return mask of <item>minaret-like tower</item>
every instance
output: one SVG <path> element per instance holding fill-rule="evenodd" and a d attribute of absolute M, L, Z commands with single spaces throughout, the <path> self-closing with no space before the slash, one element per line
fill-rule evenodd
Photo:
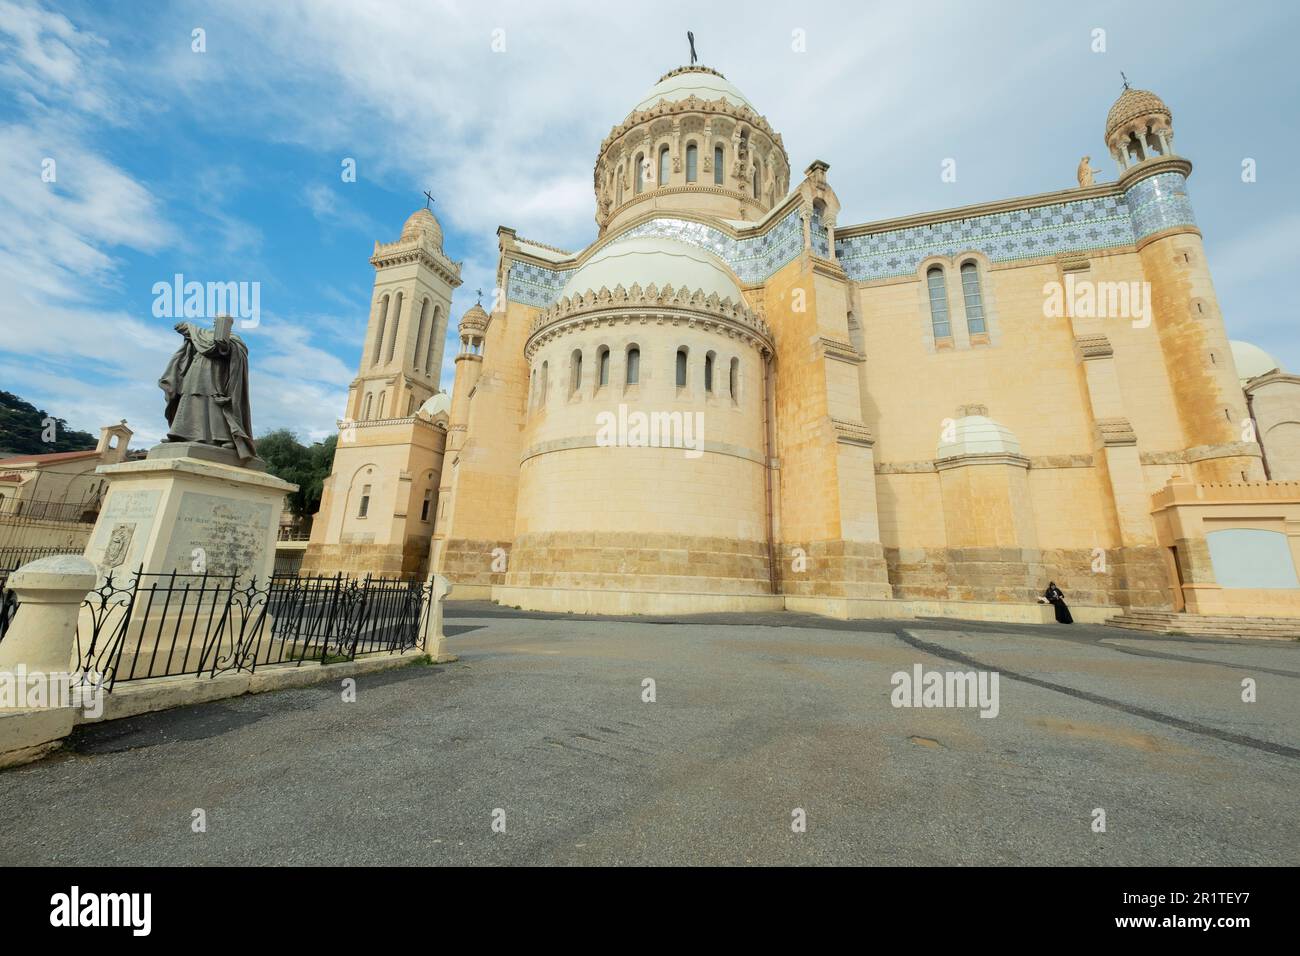
<path fill-rule="evenodd" d="M 370 262 L 376 272 L 370 317 L 356 379 L 351 384 L 345 418 L 354 422 L 407 418 L 438 389 L 452 291 L 461 284 L 459 264 L 448 259 L 442 250 L 443 232 L 435 216 L 427 208 L 410 215 L 397 242 L 383 244 L 376 242 Z"/>
<path fill-rule="evenodd" d="M 479 302 L 463 315 L 459 325 L 460 349 L 455 361 L 455 374 L 450 403 L 450 410 L 444 460 L 449 464 L 442 471 L 438 498 L 439 504 L 431 551 L 431 569 L 443 570 L 443 543 L 449 535 L 454 513 L 452 506 L 454 466 L 466 441 L 471 394 L 481 374 L 484 355 L 484 345 L 489 317 Z"/>
<path fill-rule="evenodd" d="M 1128 83 L 1108 114 L 1104 140 L 1120 167 L 1119 185 L 1131 214 L 1138 253 L 1151 290 L 1152 320 L 1159 339 L 1183 432 L 1184 446 L 1189 449 L 1188 478 L 1208 482 L 1263 480 L 1260 446 L 1249 438 L 1248 414 L 1203 247 L 1186 188 L 1192 164 L 1174 153 L 1172 112 L 1154 92 L 1129 88 Z"/>

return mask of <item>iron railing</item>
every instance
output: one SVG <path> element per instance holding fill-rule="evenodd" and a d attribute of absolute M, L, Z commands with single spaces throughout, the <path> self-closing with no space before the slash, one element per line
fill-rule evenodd
<path fill-rule="evenodd" d="M 110 692 L 117 682 L 178 675 L 213 677 L 231 671 L 251 671 L 268 664 L 334 663 L 374 652 L 406 650 L 418 646 L 430 612 L 431 585 L 426 582 L 375 577 L 351 578 L 339 573 L 332 577 L 273 576 L 269 582 L 243 582 L 238 575 L 188 574 L 147 574 L 141 571 L 116 579 L 112 573 L 84 599 L 77 627 L 75 669 L 95 677 Z M 7 590 L 0 599 L 0 640 L 14 615 L 22 610 Z"/>
<path fill-rule="evenodd" d="M 0 499 L 0 517 L 26 519 L 30 521 L 56 521 L 94 524 L 102 501 L 96 497 L 80 502 L 70 502 L 65 500 L 12 498 Z"/>

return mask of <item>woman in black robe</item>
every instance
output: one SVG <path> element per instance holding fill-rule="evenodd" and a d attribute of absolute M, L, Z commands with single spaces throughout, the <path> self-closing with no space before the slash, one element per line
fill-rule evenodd
<path fill-rule="evenodd" d="M 1053 605 L 1057 623 L 1073 624 L 1073 620 L 1063 594 L 1054 581 L 1050 583 L 1043 596 Z"/>

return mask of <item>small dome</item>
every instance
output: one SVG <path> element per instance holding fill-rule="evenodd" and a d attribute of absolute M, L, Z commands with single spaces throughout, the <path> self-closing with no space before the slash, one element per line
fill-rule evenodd
<path fill-rule="evenodd" d="M 942 459 L 971 454 L 1000 454 L 1021 455 L 1021 446 L 1013 432 L 1004 425 L 984 415 L 969 415 L 956 419 L 953 442 L 940 440 L 935 458 Z"/>
<path fill-rule="evenodd" d="M 409 217 L 404 226 L 399 240 L 404 242 L 417 240 L 423 238 L 429 239 L 434 246 L 441 248 L 443 240 L 443 231 L 435 216 L 428 208 L 418 210 Z"/>
<path fill-rule="evenodd" d="M 633 107 L 633 112 L 651 108 L 662 99 L 671 103 L 686 99 L 693 95 L 698 99 L 710 101 L 726 98 L 729 103 L 738 106 L 746 106 L 757 112 L 753 106 L 733 84 L 726 80 L 721 73 L 704 66 L 692 66 L 677 69 L 666 74 L 653 86 L 644 98 Z"/>
<path fill-rule="evenodd" d="M 1117 130 L 1130 121 L 1146 115 L 1163 115 L 1168 123 L 1172 123 L 1172 113 L 1157 95 L 1149 91 L 1126 88 L 1110 109 L 1107 117 L 1105 137 L 1108 141 Z"/>
<path fill-rule="evenodd" d="M 1279 361 L 1261 348 L 1251 343 L 1232 339 L 1229 344 L 1240 382 L 1244 385 L 1248 380 L 1282 367 Z"/>
<path fill-rule="evenodd" d="M 612 290 L 620 284 L 626 289 L 638 282 L 643 288 L 653 283 L 660 289 L 669 284 L 675 289 L 703 290 L 705 294 L 715 293 L 721 298 L 729 298 L 736 303 L 744 302 L 740 289 L 728 268 L 718 257 L 697 247 L 674 240 L 657 237 L 641 237 L 615 241 L 601 249 L 571 275 L 560 294 L 564 296 L 605 288 Z"/>
<path fill-rule="evenodd" d="M 488 320 L 488 315 L 482 307 L 480 303 L 476 303 L 462 315 L 459 326 L 461 330 L 481 330 L 486 327 Z"/>
<path fill-rule="evenodd" d="M 448 416 L 451 408 L 451 398 L 446 392 L 438 392 L 425 401 L 419 409 L 419 413 L 430 418 L 435 418 L 440 415 Z"/>

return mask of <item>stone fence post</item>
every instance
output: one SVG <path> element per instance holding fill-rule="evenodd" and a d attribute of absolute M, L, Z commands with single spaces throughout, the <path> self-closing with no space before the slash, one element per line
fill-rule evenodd
<path fill-rule="evenodd" d="M 429 587 L 429 595 L 427 599 L 430 603 L 424 615 L 425 627 L 423 638 L 423 650 L 435 662 L 441 663 L 456 660 L 455 656 L 447 652 L 443 630 L 443 603 L 452 586 L 447 577 L 437 574 L 430 574 L 427 583 Z"/>
<path fill-rule="evenodd" d="M 13 591 L 20 605 L 0 646 L 0 693 L 4 706 L 0 706 L 0 768 L 36 760 L 60 746 L 75 725 L 75 706 L 57 698 L 56 687 L 70 687 L 78 618 L 83 601 L 98 579 L 94 565 L 82 556 L 70 555 L 42 558 L 23 566 L 9 576 L 7 587 Z M 27 699 L 37 687 L 45 688 L 37 703 Z"/>
<path fill-rule="evenodd" d="M 29 672 L 64 673 L 72 667 L 79 611 L 88 592 L 95 587 L 97 579 L 95 566 L 81 555 L 65 555 L 43 558 L 26 564 L 10 575 L 7 585 L 17 598 L 19 606 L 5 638 L 0 644 L 0 672 L 13 672 L 20 664 Z"/>

